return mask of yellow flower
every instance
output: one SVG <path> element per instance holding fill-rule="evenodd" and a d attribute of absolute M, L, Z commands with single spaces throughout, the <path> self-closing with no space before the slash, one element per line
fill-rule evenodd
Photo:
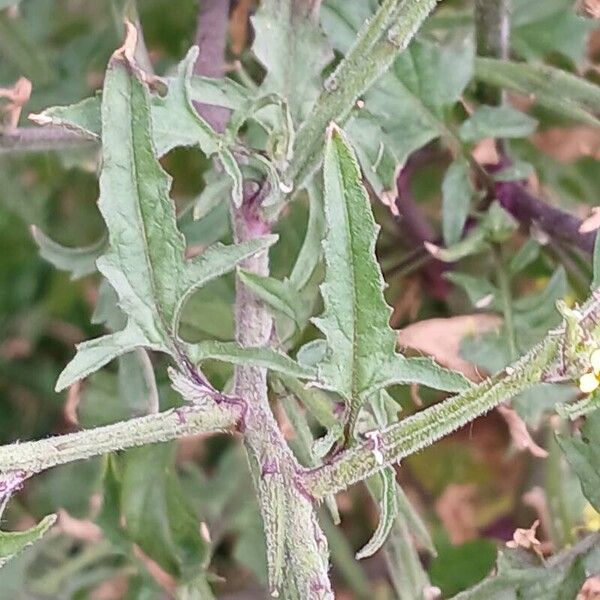
<path fill-rule="evenodd" d="M 600 385 L 600 349 L 595 349 L 590 356 L 590 363 L 592 367 L 592 371 L 581 376 L 579 382 L 579 389 L 584 393 L 589 394 L 596 390 Z"/>
<path fill-rule="evenodd" d="M 583 513 L 584 524 L 585 528 L 589 531 L 600 531 L 600 514 L 590 505 L 592 504 L 587 503 L 584 508 Z"/>

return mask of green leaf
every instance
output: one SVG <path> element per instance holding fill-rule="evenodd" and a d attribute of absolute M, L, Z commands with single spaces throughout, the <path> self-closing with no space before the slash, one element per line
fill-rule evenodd
<path fill-rule="evenodd" d="M 0 12 L 0 53 L 5 61 L 12 64 L 17 72 L 31 80 L 35 84 L 46 84 L 55 76 L 48 62 L 46 53 L 42 49 L 42 45 L 34 43 L 20 19 L 10 17 L 8 11 Z"/>
<path fill-rule="evenodd" d="M 433 584 L 439 587 L 445 597 L 450 597 L 464 589 L 476 584 L 489 574 L 494 565 L 496 554 L 496 546 L 492 541 L 485 539 L 477 539 L 456 546 L 447 544 L 439 548 L 439 555 L 432 560 L 429 572 Z"/>
<path fill-rule="evenodd" d="M 559 53 L 567 57 L 576 64 L 580 64 L 585 60 L 587 32 L 593 29 L 594 23 L 579 17 L 573 9 L 573 4 L 568 0 L 549 0 L 539 3 L 534 3 L 527 0 L 513 0 L 511 8 L 511 52 L 525 59 L 529 62 L 541 62 L 550 55 L 555 55 Z"/>
<path fill-rule="evenodd" d="M 127 451 L 120 460 L 122 474 L 120 499 L 121 511 L 125 524 L 125 530 L 128 538 L 139 546 L 144 553 L 154 560 L 169 573 L 178 578 L 184 578 L 197 573 L 198 568 L 204 564 L 208 557 L 207 543 L 201 538 L 198 520 L 188 505 L 178 479 L 173 469 L 174 447 L 170 444 L 158 444 Z"/>
<path fill-rule="evenodd" d="M 301 290 L 307 285 L 318 264 L 321 259 L 322 253 L 322 241 L 325 234 L 325 221 L 323 203 L 323 191 L 321 186 L 314 183 L 308 186 L 309 206 L 309 218 L 306 232 L 303 243 L 289 278 L 289 280 L 294 289 Z"/>
<path fill-rule="evenodd" d="M 191 74 L 198 55 L 198 47 L 192 47 L 183 61 L 179 64 L 177 76 L 170 84 L 166 96 L 157 98 L 153 101 L 152 118 L 154 134 L 153 138 L 158 156 L 162 155 L 177 146 L 194 146 L 198 145 L 207 156 L 217 155 L 225 171 L 233 182 L 232 197 L 235 204 L 240 207 L 242 199 L 242 174 L 232 153 L 226 146 L 223 138 L 211 128 L 209 124 L 199 115 L 192 102 L 190 87 Z"/>
<path fill-rule="evenodd" d="M 359 560 L 371 556 L 377 552 L 385 542 L 392 529 L 395 520 L 398 513 L 398 508 L 396 492 L 396 475 L 393 467 L 387 467 L 374 477 L 379 478 L 379 485 L 380 489 L 377 491 L 380 514 L 378 526 L 371 538 L 364 547 L 357 552 L 356 559 Z"/>
<path fill-rule="evenodd" d="M 293 377 L 304 379 L 314 379 L 317 371 L 311 367 L 299 364 L 287 355 L 266 346 L 254 347 L 244 347 L 234 342 L 205 341 L 190 347 L 190 355 L 195 363 L 208 359 L 214 359 L 238 365 L 251 364 L 272 370 L 272 371 Z"/>
<path fill-rule="evenodd" d="M 581 437 L 572 436 L 568 437 L 560 435 L 557 439 L 559 445 L 580 480 L 583 492 L 596 511 L 600 512 L 600 411 L 595 411 L 587 417 L 586 422 L 581 431 Z"/>
<path fill-rule="evenodd" d="M 476 142 L 486 138 L 517 138 L 527 136 L 534 132 L 537 126 L 537 120 L 509 106 L 494 107 L 490 106 L 482 106 L 477 108 L 473 115 L 461 124 L 459 131 L 461 139 L 466 142 Z"/>
<path fill-rule="evenodd" d="M 600 286 L 600 235 L 597 234 L 595 241 L 593 255 L 593 273 L 591 287 L 592 290 L 597 290 Z"/>
<path fill-rule="evenodd" d="M 451 164 L 446 173 L 442 185 L 443 202 L 442 207 L 443 233 L 444 241 L 447 246 L 454 244 L 460 240 L 471 206 L 471 200 L 474 192 L 469 175 L 469 165 L 465 159 L 457 159 Z"/>
<path fill-rule="evenodd" d="M 277 92 L 288 102 L 294 121 L 300 122 L 312 106 L 321 89 L 321 71 L 334 56 L 319 26 L 318 12 L 311 3 L 303 3 L 296 0 L 266 0 L 260 3 L 260 8 L 252 19 L 256 36 L 253 46 L 253 52 L 268 72 L 261 86 L 261 93 Z"/>
<path fill-rule="evenodd" d="M 387 190 L 395 190 L 395 179 L 398 166 L 403 164 L 412 152 L 439 136 L 453 137 L 445 124 L 444 110 L 458 100 L 472 76 L 474 51 L 471 40 L 465 39 L 462 43 L 442 46 L 419 40 L 413 41 L 405 52 L 398 57 L 392 67 L 366 95 L 364 108 L 358 111 L 347 127 L 348 135 L 357 149 L 365 175 L 377 193 Z"/>
<path fill-rule="evenodd" d="M 206 100 L 202 94 L 194 93 L 199 87 L 191 85 L 192 71 L 199 49 L 193 46 L 178 67 L 177 76 L 167 80 L 167 92 L 164 96 L 154 95 L 150 98 L 153 127 L 151 137 L 155 151 L 159 157 L 178 146 L 199 146 L 207 156 L 216 155 L 233 184 L 232 189 L 232 197 L 237 206 L 241 205 L 242 193 L 242 175 L 235 159 L 222 136 L 214 131 L 195 109 L 193 102 Z M 51 108 L 34 117 L 35 121 L 43 125 L 51 124 L 75 130 L 97 138 L 105 131 L 100 114 L 99 99 L 91 98 L 71 106 Z M 106 97 L 101 102 L 106 105 Z"/>
<path fill-rule="evenodd" d="M 272 277 L 265 277 L 246 271 L 239 269 L 238 274 L 241 281 L 261 300 L 269 306 L 290 318 L 300 329 L 302 322 L 303 307 L 298 291 L 294 289 L 289 280 L 279 280 Z"/>
<path fill-rule="evenodd" d="M 74 381 L 89 374 L 113 358 L 138 346 L 144 346 L 179 356 L 181 351 L 177 336 L 180 315 L 185 301 L 193 291 L 210 281 L 232 270 L 238 262 L 271 245 L 277 237 L 269 236 L 234 246 L 215 245 L 190 261 L 184 259 L 185 241 L 176 224 L 174 205 L 168 195 L 171 180 L 161 167 L 153 152 L 149 95 L 145 86 L 135 75 L 135 67 L 126 64 L 118 50 L 110 61 L 105 80 L 102 109 L 103 140 L 99 208 L 108 228 L 110 251 L 97 260 L 98 268 L 118 294 L 119 306 L 128 318 L 126 330 L 79 345 L 76 357 L 61 374 L 57 387 L 62 389 Z"/>
<path fill-rule="evenodd" d="M 390 309 L 383 296 L 384 280 L 374 252 L 378 228 L 375 223 L 366 191 L 363 186 L 357 161 L 344 134 L 333 123 L 328 130 L 324 164 L 325 198 L 325 212 L 328 229 L 323 246 L 327 266 L 325 280 L 321 287 L 325 310 L 321 317 L 313 321 L 327 338 L 327 353 L 318 366 L 318 386 L 339 393 L 348 406 L 347 422 L 351 433 L 362 406 L 369 397 L 380 389 L 393 383 L 420 382 L 439 389 L 464 389 L 469 385 L 462 375 L 445 370 L 428 359 L 406 359 L 395 352 L 395 334 L 389 326 Z"/>
<path fill-rule="evenodd" d="M 0 531 L 0 569 L 12 558 L 37 541 L 53 526 L 56 521 L 56 515 L 48 515 L 35 526 L 25 531 L 17 532 L 8 532 Z"/>
<path fill-rule="evenodd" d="M 194 201 L 193 216 L 195 220 L 200 220 L 213 210 L 221 203 L 225 202 L 229 198 L 231 189 L 231 181 L 213 170 L 209 170 L 207 175 L 204 189 Z"/>
<path fill-rule="evenodd" d="M 98 257 L 102 255 L 106 248 L 107 244 L 107 239 L 105 235 L 97 242 L 89 246 L 77 248 L 68 248 L 57 243 L 45 235 L 39 228 L 32 226 L 31 231 L 34 239 L 40 250 L 40 256 L 49 262 L 56 268 L 60 270 L 70 272 L 72 280 L 76 280 L 85 276 L 96 272 L 96 261 Z"/>
<path fill-rule="evenodd" d="M 247 89 L 229 79 L 214 79 L 195 76 L 187 77 L 185 99 L 181 95 L 181 72 L 189 57 L 187 57 L 179 68 L 180 72 L 177 77 L 168 77 L 163 80 L 169 90 L 179 87 L 179 92 L 172 95 L 170 101 L 176 111 L 187 113 L 188 101 L 221 106 L 235 110 L 239 109 L 252 98 Z M 42 125 L 52 125 L 76 131 L 94 139 L 100 139 L 102 131 L 101 114 L 101 95 L 96 95 L 71 105 L 49 107 L 39 114 L 31 116 L 32 120 Z M 189 142 L 189 133 L 182 128 L 181 121 L 175 131 L 160 129 L 161 140 L 157 130 L 153 135 L 155 148 L 174 147 Z M 151 107 L 153 119 L 165 112 L 165 100 L 154 93 L 151 97 Z M 173 97 L 178 97 L 182 104 L 176 108 Z M 187 115 L 188 119 L 193 116 Z"/>
<path fill-rule="evenodd" d="M 453 600 L 511 600 L 515 599 L 540 600 L 565 600 L 574 598 L 586 579 L 586 572 L 597 573 L 597 537 L 589 536 L 576 544 L 551 557 L 546 564 L 540 564 L 539 559 L 523 549 L 504 549 L 498 553 L 497 564 L 494 574 L 472 588 L 452 597 Z M 468 579 L 470 570 L 462 567 L 461 564 L 472 564 L 472 560 L 482 558 L 481 542 L 470 542 L 462 552 L 462 546 L 452 552 L 449 558 L 457 565 L 452 569 L 449 565 L 445 574 L 441 571 L 444 567 L 440 564 L 440 571 L 432 579 L 451 593 L 458 588 L 473 584 L 472 578 Z M 486 565 L 480 563 L 479 574 L 481 575 Z"/>
<path fill-rule="evenodd" d="M 542 64 L 532 64 L 478 57 L 475 62 L 475 76 L 479 81 L 504 88 L 535 99 L 538 104 L 569 118 L 591 125 L 600 126 L 600 120 L 594 115 L 600 112 L 600 86 L 562 70 Z"/>

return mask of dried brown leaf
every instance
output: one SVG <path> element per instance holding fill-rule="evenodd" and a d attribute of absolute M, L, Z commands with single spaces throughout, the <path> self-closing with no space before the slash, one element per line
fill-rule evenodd
<path fill-rule="evenodd" d="M 81 397 L 81 386 L 82 382 L 78 381 L 69 387 L 65 404 L 63 408 L 63 414 L 66 420 L 71 424 L 76 426 L 79 425 L 78 415 L 77 413 Z"/>
<path fill-rule="evenodd" d="M 513 549 L 520 548 L 527 550 L 531 550 L 541 558 L 543 558 L 543 554 L 540 541 L 536 538 L 536 532 L 539 525 L 540 521 L 536 520 L 529 529 L 520 528 L 516 529 L 513 535 L 513 540 L 507 542 L 506 546 Z"/>
<path fill-rule="evenodd" d="M 477 489 L 474 484 L 450 484 L 436 502 L 435 509 L 447 532 L 452 544 L 458 545 L 477 538 L 478 532 L 476 525 L 476 511 Z"/>
<path fill-rule="evenodd" d="M 518 449 L 522 451 L 527 450 L 534 456 L 540 458 L 547 458 L 548 452 L 542 448 L 534 441 L 529 432 L 525 423 L 515 410 L 505 405 L 501 405 L 496 408 L 507 423 L 512 440 Z"/>
<path fill-rule="evenodd" d="M 4 98 L 8 101 L 1 107 L 2 120 L 5 128 L 9 133 L 16 129 L 23 107 L 30 99 L 32 88 L 32 84 L 28 79 L 21 77 L 11 88 L 0 88 L 0 98 Z"/>
<path fill-rule="evenodd" d="M 103 535 L 100 527 L 92 521 L 87 519 L 79 519 L 72 516 L 65 509 L 58 509 L 58 517 L 56 527 L 62 533 L 76 540 L 92 542 L 96 542 L 102 539 Z"/>
<path fill-rule="evenodd" d="M 466 336 L 478 334 L 498 328 L 502 320 L 496 315 L 485 313 L 471 314 L 445 318 L 430 319 L 418 322 L 398 331 L 397 336 L 397 342 L 400 347 L 407 347 L 431 356 L 443 366 L 460 372 L 473 381 L 478 381 L 483 378 L 474 365 L 460 357 L 460 343 Z"/>
<path fill-rule="evenodd" d="M 582 222 L 579 228 L 579 233 L 586 233 L 594 231 L 600 228 L 600 207 L 593 207 L 591 210 L 591 215 Z"/>
<path fill-rule="evenodd" d="M 600 576 L 596 575 L 587 579 L 584 583 L 579 593 L 576 598 L 576 600 L 600 600 Z"/>
<path fill-rule="evenodd" d="M 581 126 L 575 126 L 571 127 L 557 127 L 546 129 L 533 135 L 532 140 L 538 149 L 560 162 L 570 163 L 575 161 L 584 156 L 588 156 L 596 158 L 600 158 L 600 130 L 596 128 Z"/>

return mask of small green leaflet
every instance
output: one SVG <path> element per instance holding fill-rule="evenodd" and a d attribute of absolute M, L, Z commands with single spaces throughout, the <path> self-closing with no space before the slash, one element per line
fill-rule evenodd
<path fill-rule="evenodd" d="M 327 232 L 323 246 L 326 260 L 326 277 L 321 289 L 325 310 L 314 322 L 327 338 L 327 353 L 318 366 L 318 386 L 341 394 L 348 407 L 347 434 L 352 432 L 361 407 L 378 390 L 392 384 L 411 382 L 449 391 L 459 391 L 468 388 L 470 384 L 462 375 L 442 368 L 430 359 L 407 359 L 395 352 L 395 333 L 389 326 L 391 308 L 386 304 L 383 294 L 384 280 L 375 256 L 375 245 L 378 229 L 373 217 L 366 191 L 362 183 L 358 163 L 346 137 L 338 127 L 333 124 L 328 129 L 324 161 L 325 209 Z"/>
<path fill-rule="evenodd" d="M 461 125 L 459 131 L 460 138 L 466 142 L 477 142 L 485 138 L 516 138 L 525 137 L 534 132 L 538 124 L 537 120 L 509 106 L 481 106 L 465 121 Z"/>
<path fill-rule="evenodd" d="M 58 391 L 98 369 L 117 356 L 140 346 L 169 353 L 180 359 L 181 349 L 177 337 L 179 319 L 184 302 L 195 289 L 233 269 L 238 262 L 271 245 L 277 237 L 269 236 L 234 246 L 213 245 L 199 256 L 189 261 L 184 259 L 185 241 L 176 224 L 174 206 L 169 197 L 170 178 L 162 169 L 153 151 L 151 111 L 149 94 L 135 67 L 119 49 L 111 59 L 106 73 L 102 109 L 102 165 L 99 207 L 108 229 L 110 251 L 97 260 L 98 268 L 119 295 L 119 308 L 129 317 L 123 330 L 79 345 L 76 356 L 60 375 L 57 385 Z"/>
<path fill-rule="evenodd" d="M 459 158 L 450 165 L 445 175 L 442 185 L 443 204 L 442 202 L 443 232 L 444 241 L 447 247 L 456 243 L 460 240 L 471 206 L 471 202 L 474 191 L 470 180 L 468 163 L 465 159 Z"/>
<path fill-rule="evenodd" d="M 19 532 L 8 532 L 0 531 L 0 569 L 12 558 L 41 538 L 54 524 L 56 520 L 56 515 L 48 515 L 35 526 L 25 531 Z"/>
<path fill-rule="evenodd" d="M 40 250 L 40 256 L 51 264 L 56 268 L 60 270 L 70 272 L 72 280 L 76 280 L 88 275 L 96 272 L 96 259 L 105 252 L 107 245 L 107 240 L 106 236 L 102 236 L 99 241 L 88 246 L 75 248 L 69 248 L 61 245 L 45 235 L 39 228 L 32 226 L 31 229 L 32 235 Z"/>
<path fill-rule="evenodd" d="M 315 369 L 298 363 L 288 356 L 272 348 L 264 346 L 256 347 L 247 347 L 241 346 L 236 342 L 205 341 L 190 347 L 188 352 L 195 363 L 208 359 L 214 359 L 238 365 L 251 364 L 262 367 L 281 374 L 302 379 L 313 379 L 316 375 Z"/>

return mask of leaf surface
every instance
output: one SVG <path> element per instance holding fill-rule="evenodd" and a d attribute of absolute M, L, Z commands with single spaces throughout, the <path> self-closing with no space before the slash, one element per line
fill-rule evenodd
<path fill-rule="evenodd" d="M 176 224 L 175 209 L 169 196 L 170 178 L 163 170 L 154 154 L 149 93 L 144 83 L 138 79 L 136 70 L 118 50 L 110 61 L 105 80 L 102 109 L 102 171 L 100 177 L 100 197 L 98 205 L 107 226 L 109 237 L 109 251 L 97 260 L 98 268 L 118 294 L 120 308 L 128 318 L 125 330 L 80 345 L 76 356 L 59 377 L 58 390 L 87 375 L 121 354 L 142 345 L 180 358 L 181 348 L 177 338 L 179 319 L 185 300 L 197 288 L 233 269 L 238 262 L 271 245 L 276 238 L 272 235 L 233 246 L 214 245 L 192 260 L 184 259 L 185 241 Z"/>
<path fill-rule="evenodd" d="M 313 320 L 327 338 L 327 352 L 318 366 L 318 385 L 341 395 L 348 407 L 348 423 L 352 430 L 362 404 L 379 389 L 395 383 L 415 382 L 446 390 L 459 391 L 469 386 L 467 380 L 460 374 L 444 369 L 429 359 L 406 359 L 395 351 L 395 334 L 389 325 L 391 310 L 383 296 L 384 280 L 375 255 L 375 245 L 378 229 L 372 214 L 367 194 L 361 180 L 358 164 L 346 136 L 333 124 L 328 131 L 324 161 L 325 205 L 327 232 L 323 246 L 327 266 L 325 280 L 321 287 L 325 310 L 320 318 Z"/>

